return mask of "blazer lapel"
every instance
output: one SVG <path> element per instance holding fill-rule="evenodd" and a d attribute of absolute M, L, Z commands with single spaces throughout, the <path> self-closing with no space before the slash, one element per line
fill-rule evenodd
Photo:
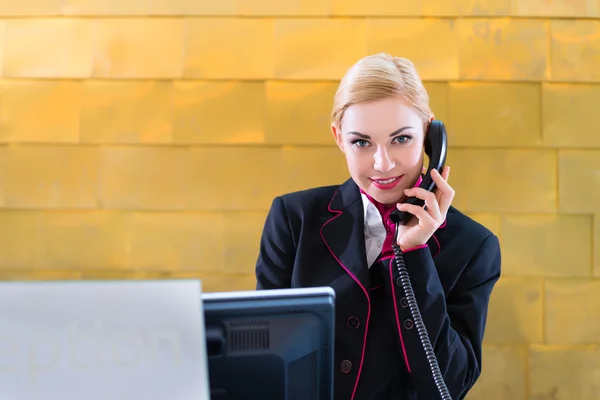
<path fill-rule="evenodd" d="M 369 284 L 369 273 L 367 265 L 365 246 L 363 207 L 359 190 L 353 180 L 349 178 L 335 193 L 329 204 L 329 211 L 333 213 L 332 217 L 321 227 L 321 237 L 338 263 L 364 290 L 368 290 Z"/>

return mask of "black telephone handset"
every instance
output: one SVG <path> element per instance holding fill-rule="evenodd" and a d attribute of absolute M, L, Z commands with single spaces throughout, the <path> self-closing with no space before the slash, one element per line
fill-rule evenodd
<path fill-rule="evenodd" d="M 399 226 L 404 225 L 412 218 L 412 214 L 395 209 L 389 217 L 395 224 L 395 233 L 392 247 L 395 254 L 394 258 L 398 273 L 396 283 L 403 288 L 412 317 L 432 372 L 434 382 L 442 400 L 453 400 L 445 383 L 432 345 L 429 338 L 428 333 L 423 321 L 404 260 L 403 254 L 397 242 Z M 430 161 L 428 169 L 419 187 L 424 188 L 429 191 L 434 191 L 436 186 L 431 177 L 431 172 L 434 167 L 441 173 L 446 161 L 447 143 L 447 136 L 445 126 L 441 121 L 434 120 L 430 123 L 425 140 L 425 151 Z M 423 206 L 425 201 L 411 196 L 405 203 Z"/>
<path fill-rule="evenodd" d="M 435 168 L 441 173 L 445 165 L 447 149 L 447 136 L 445 127 L 442 121 L 434 120 L 430 123 L 425 140 L 425 152 L 430 161 L 429 166 L 424 177 L 419 187 L 430 191 L 434 191 L 436 186 L 431 176 L 431 171 Z M 393 222 L 397 222 L 401 225 L 405 225 L 412 218 L 412 214 L 395 209 L 390 216 Z M 410 197 L 404 202 L 406 203 L 420 206 L 424 206 L 424 201 L 415 197 Z"/>

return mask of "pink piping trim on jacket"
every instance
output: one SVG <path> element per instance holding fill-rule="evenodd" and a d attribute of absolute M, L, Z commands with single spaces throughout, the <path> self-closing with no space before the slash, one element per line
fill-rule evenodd
<path fill-rule="evenodd" d="M 406 350 L 404 343 L 402 334 L 400 326 L 399 317 L 396 299 L 392 270 L 392 262 L 390 262 L 389 270 L 390 272 L 390 282 L 392 290 L 392 294 L 395 314 L 396 323 L 400 341 L 401 346 L 405 361 L 405 363 L 409 373 L 412 372 L 410 367 Z"/>
<path fill-rule="evenodd" d="M 397 308 L 396 297 L 393 279 L 392 270 L 394 264 L 395 256 L 385 256 L 380 258 L 381 261 L 390 260 L 389 266 L 390 276 L 390 282 L 392 290 L 392 293 L 396 323 L 398 331 L 402 350 L 406 366 L 409 372 L 411 372 L 407 354 L 402 335 L 400 327 L 398 310 Z M 427 248 L 427 245 L 422 245 L 403 251 L 404 252 L 415 250 L 422 248 Z"/>
<path fill-rule="evenodd" d="M 338 263 L 352 278 L 360 287 L 363 291 L 367 299 L 368 305 L 367 319 L 365 325 L 365 331 L 362 349 L 361 359 L 357 376 L 351 398 L 351 400 L 354 399 L 362 370 L 366 347 L 367 336 L 371 310 L 371 304 L 369 295 L 367 290 L 360 282 L 338 258 L 333 252 L 324 237 L 322 231 L 324 226 L 325 226 L 343 213 L 343 211 L 333 210 L 331 208 L 331 204 L 337 193 L 337 191 L 335 192 L 328 206 L 328 210 L 333 213 L 338 213 L 323 224 L 320 230 L 320 236 L 331 254 Z"/>
<path fill-rule="evenodd" d="M 441 251 L 441 246 L 437 238 L 434 233 L 434 235 L 432 235 L 433 238 L 437 244 L 438 248 L 438 250 L 436 254 L 432 256 L 435 258 Z"/>
<path fill-rule="evenodd" d="M 417 250 L 419 249 L 426 248 L 429 246 L 426 244 L 422 244 L 424 245 L 421 245 L 407 249 L 402 251 L 404 253 L 411 251 Z M 439 242 L 438 245 L 439 247 Z"/>

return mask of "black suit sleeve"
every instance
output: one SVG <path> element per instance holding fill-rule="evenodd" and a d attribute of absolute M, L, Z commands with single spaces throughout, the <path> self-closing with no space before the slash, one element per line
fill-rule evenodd
<path fill-rule="evenodd" d="M 259 253 L 255 270 L 257 290 L 285 288 L 291 288 L 292 272 L 296 248 L 282 197 L 276 197 L 273 201 L 265 222 L 260 242 Z"/>
<path fill-rule="evenodd" d="M 453 400 L 463 399 L 481 374 L 482 346 L 491 292 L 500 275 L 501 265 L 501 256 L 498 238 L 494 235 L 490 235 L 483 241 L 475 255 L 471 258 L 451 293 L 446 297 L 438 275 L 430 250 L 426 248 L 416 249 L 403 254 L 421 314 L 442 373 Z M 394 323 L 400 331 L 403 346 L 411 373 L 411 377 L 420 399 L 436 399 L 441 397 L 434 382 L 431 369 L 420 340 L 416 325 L 411 324 L 412 318 L 401 287 L 395 282 L 399 274 L 393 267 L 390 274 L 395 306 Z"/>

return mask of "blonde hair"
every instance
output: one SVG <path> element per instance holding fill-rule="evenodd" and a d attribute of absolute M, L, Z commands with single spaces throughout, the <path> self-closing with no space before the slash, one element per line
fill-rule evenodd
<path fill-rule="evenodd" d="M 428 125 L 428 120 L 433 114 L 429 105 L 429 96 L 412 62 L 405 58 L 395 57 L 385 53 L 379 53 L 362 58 L 348 70 L 342 79 L 335 95 L 333 108 L 331 116 L 333 123 L 340 127 L 346 109 L 354 104 L 379 100 L 399 96 L 403 97 L 423 118 L 424 126 Z"/>

